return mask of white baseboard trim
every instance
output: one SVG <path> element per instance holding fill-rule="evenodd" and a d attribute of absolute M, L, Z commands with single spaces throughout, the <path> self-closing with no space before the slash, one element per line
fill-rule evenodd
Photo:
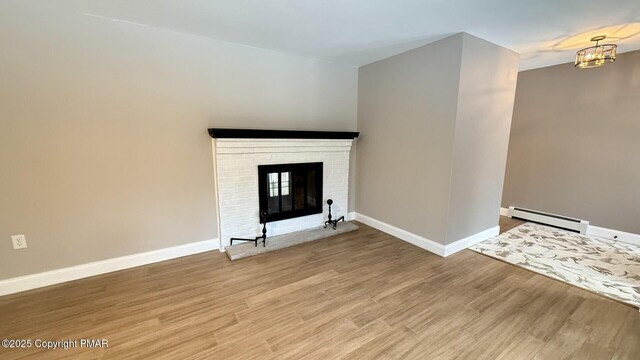
<path fill-rule="evenodd" d="M 200 253 L 219 249 L 219 239 L 213 239 L 188 244 L 120 257 L 93 262 L 75 266 L 39 273 L 4 280 L 0 280 L 0 296 L 11 294 L 33 289 L 93 276 L 149 264 Z"/>
<path fill-rule="evenodd" d="M 589 225 L 587 229 L 587 235 L 604 238 L 611 240 L 623 242 L 640 246 L 640 235 L 612 229 Z"/>
<path fill-rule="evenodd" d="M 510 209 L 506 208 L 501 207 L 500 210 L 500 214 L 501 216 L 505 216 L 510 217 L 509 210 Z"/>
<path fill-rule="evenodd" d="M 355 220 L 359 221 L 365 224 L 417 246 L 440 256 L 445 257 L 465 249 L 489 238 L 499 234 L 499 226 L 496 226 L 447 245 L 444 245 L 378 220 L 359 213 L 355 213 Z"/>
<path fill-rule="evenodd" d="M 483 241 L 495 236 L 499 235 L 500 229 L 499 225 L 485 230 L 462 239 L 454 242 L 445 246 L 444 253 L 444 257 L 448 256 L 472 246 Z"/>
<path fill-rule="evenodd" d="M 370 217 L 356 212 L 355 215 L 355 220 L 359 221 L 374 228 L 417 246 L 440 256 L 445 256 L 445 250 L 444 245 L 420 236 Z"/>

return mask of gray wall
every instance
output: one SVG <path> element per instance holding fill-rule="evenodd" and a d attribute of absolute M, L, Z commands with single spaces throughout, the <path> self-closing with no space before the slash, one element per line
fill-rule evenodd
<path fill-rule="evenodd" d="M 360 68 L 358 87 L 358 130 L 362 132 L 358 145 L 357 169 L 356 210 L 360 213 L 435 241 L 443 241 L 446 236 L 450 177 L 462 47 L 462 33 Z"/>
<path fill-rule="evenodd" d="M 356 201 L 357 212 L 437 242 L 448 244 L 498 225 L 500 203 L 513 101 L 517 76 L 518 57 L 515 53 L 467 34 L 458 34 L 417 49 L 360 68 L 358 90 L 358 129 L 363 133 L 358 145 Z"/>
<path fill-rule="evenodd" d="M 464 238 L 497 225 L 502 194 L 510 130 L 518 71 L 519 54 L 468 34 L 464 34 L 461 72 L 456 121 L 448 222 L 447 243 Z"/>
<path fill-rule="evenodd" d="M 0 230 L 0 279 L 8 278 L 146 251 L 216 238 L 211 139 L 205 130 L 209 127 L 239 127 L 316 130 L 356 130 L 357 69 L 158 29 L 94 18 L 64 11 L 58 2 L 1 2 L 0 7 Z M 17 251 L 12 250 L 9 236 L 13 234 L 26 234 L 29 248 Z"/>
<path fill-rule="evenodd" d="M 515 205 L 589 220 L 594 225 L 640 234 L 640 50 L 619 55 L 615 63 L 600 68 L 579 70 L 568 64 L 521 72 L 518 80 L 502 206 Z"/>

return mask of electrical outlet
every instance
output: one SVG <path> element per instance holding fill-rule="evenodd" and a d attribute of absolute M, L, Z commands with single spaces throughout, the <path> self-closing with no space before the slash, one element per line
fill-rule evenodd
<path fill-rule="evenodd" d="M 15 235 L 11 236 L 12 243 L 13 245 L 13 249 L 20 249 L 27 248 L 27 244 L 25 234 L 20 234 L 22 235 Z"/>

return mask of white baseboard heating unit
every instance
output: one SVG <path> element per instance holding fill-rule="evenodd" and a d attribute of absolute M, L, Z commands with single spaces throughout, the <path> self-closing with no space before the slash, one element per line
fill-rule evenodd
<path fill-rule="evenodd" d="M 548 225 L 572 231 L 578 232 L 583 235 L 587 233 L 587 229 L 589 225 L 589 221 L 573 218 L 529 209 L 510 206 L 508 210 L 508 216 L 510 217 Z"/>

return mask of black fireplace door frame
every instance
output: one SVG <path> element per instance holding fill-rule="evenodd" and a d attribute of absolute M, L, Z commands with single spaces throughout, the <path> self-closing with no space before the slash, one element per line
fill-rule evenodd
<path fill-rule="evenodd" d="M 291 211 L 281 211 L 276 213 L 270 213 L 266 222 L 270 222 L 323 213 L 323 162 L 315 162 L 313 163 L 294 163 L 288 164 L 258 165 L 259 184 L 259 201 L 260 211 L 264 210 L 268 211 L 269 191 L 268 173 L 278 172 L 278 187 L 279 209 L 282 210 L 282 180 L 279 173 L 287 172 L 291 172 L 292 175 L 289 181 L 294 183 L 295 176 L 292 174 L 305 174 L 305 188 L 308 182 L 307 170 L 315 170 L 316 196 L 316 202 L 315 206 L 310 206 L 308 202 L 307 196 L 304 196 L 304 209 L 295 209 L 296 202 L 294 184 L 291 187 Z"/>

